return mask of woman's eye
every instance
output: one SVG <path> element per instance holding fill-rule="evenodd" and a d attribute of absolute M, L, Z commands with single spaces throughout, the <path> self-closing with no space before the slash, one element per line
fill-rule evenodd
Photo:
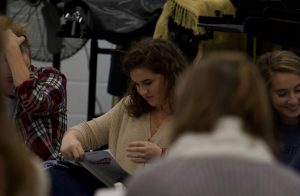
<path fill-rule="evenodd" d="M 147 85 L 151 85 L 152 83 L 152 81 L 148 81 L 143 84 Z"/>
<path fill-rule="evenodd" d="M 286 95 L 286 92 L 282 91 L 278 91 L 277 94 L 279 97 L 282 97 Z"/>
<path fill-rule="evenodd" d="M 298 87 L 294 90 L 298 93 L 300 92 L 300 87 Z"/>

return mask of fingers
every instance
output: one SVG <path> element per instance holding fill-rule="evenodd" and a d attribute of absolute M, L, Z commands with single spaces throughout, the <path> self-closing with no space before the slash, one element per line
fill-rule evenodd
<path fill-rule="evenodd" d="M 127 152 L 132 153 L 145 153 L 146 149 L 146 145 L 144 141 L 135 141 L 130 143 L 129 143 L 126 149 Z"/>
<path fill-rule="evenodd" d="M 12 44 L 15 45 L 19 46 L 25 41 L 26 37 L 24 36 L 17 36 L 11 29 L 7 29 L 5 33 L 6 40 L 5 44 L 6 42 L 6 47 L 10 47 Z"/>
<path fill-rule="evenodd" d="M 142 147 L 146 145 L 146 141 L 135 141 L 130 143 L 129 142 L 128 147 Z"/>
<path fill-rule="evenodd" d="M 77 161 L 79 161 L 83 160 L 84 156 L 84 151 L 82 147 L 83 146 L 79 146 L 78 148 L 77 146 L 78 157 Z"/>
<path fill-rule="evenodd" d="M 20 45 L 25 41 L 25 38 L 26 40 L 25 36 L 19 36 L 21 37 L 17 37 L 16 40 L 19 46 Z"/>
<path fill-rule="evenodd" d="M 130 158 L 140 158 L 145 159 L 148 157 L 143 153 L 130 153 L 126 155 Z"/>
<path fill-rule="evenodd" d="M 126 156 L 129 158 L 130 158 L 130 160 L 136 163 L 146 163 L 148 160 L 146 155 L 142 153 L 130 153 Z"/>
<path fill-rule="evenodd" d="M 67 136 L 63 138 L 61 148 L 60 150 L 64 158 L 64 159 L 78 161 L 82 160 L 84 156 L 84 152 L 83 148 L 81 144 L 76 138 L 70 137 L 66 135 Z"/>
<path fill-rule="evenodd" d="M 160 147 L 157 145 L 148 141 L 136 141 L 129 143 L 126 149 L 126 151 L 128 152 L 127 156 L 134 162 L 137 163 L 144 163 L 154 158 L 155 157 L 160 156 L 162 151 Z"/>
<path fill-rule="evenodd" d="M 127 147 L 126 150 L 128 152 L 138 152 L 142 153 L 145 152 L 145 148 L 143 147 Z"/>
<path fill-rule="evenodd" d="M 75 161 L 78 162 L 80 155 L 77 148 L 75 148 L 72 153 L 73 158 L 72 156 L 73 159 L 71 159 Z"/>
<path fill-rule="evenodd" d="M 134 141 L 136 142 L 132 142 L 127 146 L 126 151 L 128 152 L 127 157 L 132 161 L 135 163 L 143 163 L 147 162 L 147 158 L 146 153 L 145 143 L 140 141 Z"/>
<path fill-rule="evenodd" d="M 148 143 L 147 141 L 135 141 L 130 143 L 129 143 L 126 149 L 127 152 L 139 152 L 144 153 L 146 150 Z"/>
<path fill-rule="evenodd" d="M 148 158 L 147 157 L 147 141 L 135 141 L 130 143 L 129 143 L 126 149 L 127 153 L 128 151 L 127 157 L 132 161 L 135 163 L 143 163 L 147 162 Z"/>
<path fill-rule="evenodd" d="M 74 158 L 73 159 L 74 156 L 72 151 L 68 150 L 69 151 L 61 151 L 61 153 L 64 159 L 67 160 L 73 160 Z"/>
<path fill-rule="evenodd" d="M 72 147 L 72 149 L 70 149 L 62 151 L 61 152 L 64 158 L 64 159 L 69 160 L 73 160 L 78 162 L 79 161 L 83 160 L 84 154 L 84 149 L 83 151 L 82 147 L 78 146 L 76 147 Z"/>

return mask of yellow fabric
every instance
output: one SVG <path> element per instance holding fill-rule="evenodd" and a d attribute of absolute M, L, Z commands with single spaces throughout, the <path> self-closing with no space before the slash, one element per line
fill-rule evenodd
<path fill-rule="evenodd" d="M 165 4 L 161 15 L 156 25 L 153 37 L 156 38 L 168 39 L 169 35 L 168 22 L 170 19 L 180 26 L 184 28 L 192 30 L 195 36 L 205 33 L 205 29 L 198 26 L 198 22 L 199 16 L 216 16 L 215 11 L 219 11 L 220 15 L 235 15 L 235 9 L 230 0 L 168 0 Z M 213 39 L 209 40 L 200 40 L 198 48 L 198 58 L 200 58 L 206 53 L 215 50 L 239 50 L 246 51 L 246 35 L 241 33 L 214 32 Z"/>
<path fill-rule="evenodd" d="M 202 34 L 206 31 L 203 28 L 198 26 L 198 20 L 199 16 L 216 16 L 215 11 L 219 10 L 221 15 L 226 14 L 235 14 L 235 9 L 230 0 L 168 0 L 164 6 L 162 13 L 157 23 L 156 28 L 154 34 L 154 38 L 168 38 L 168 22 L 169 18 L 172 18 L 176 24 L 185 28 L 193 30 L 195 35 Z"/>

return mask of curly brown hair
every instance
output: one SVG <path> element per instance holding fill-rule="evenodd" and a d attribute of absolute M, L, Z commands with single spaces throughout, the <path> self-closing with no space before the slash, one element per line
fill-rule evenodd
<path fill-rule="evenodd" d="M 167 82 L 167 98 L 170 105 L 172 111 L 173 99 L 173 91 L 176 81 L 178 77 L 183 71 L 186 67 L 187 63 L 186 59 L 183 54 L 177 46 L 168 40 L 148 38 L 144 38 L 132 46 L 125 55 L 123 59 L 123 65 L 125 72 L 129 75 L 132 70 L 140 67 L 146 68 L 155 73 L 163 75 Z M 126 107 L 128 114 L 137 117 L 154 109 L 154 107 L 150 106 L 146 100 L 141 96 L 139 94 L 133 82 L 130 82 L 128 90 L 127 95 L 130 96 L 130 100 Z"/>

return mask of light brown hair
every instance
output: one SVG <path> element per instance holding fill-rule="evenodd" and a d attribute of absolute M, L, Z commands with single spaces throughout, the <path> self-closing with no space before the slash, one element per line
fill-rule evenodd
<path fill-rule="evenodd" d="M 276 50 L 278 51 L 268 52 L 264 54 L 257 60 L 257 64 L 264 79 L 267 90 L 270 90 L 272 86 L 272 78 L 273 74 L 278 73 L 292 73 L 300 75 L 300 58 L 298 55 L 291 51 L 283 50 Z M 275 122 L 278 124 L 282 121 L 278 112 L 275 108 L 273 108 L 273 112 L 275 117 Z M 270 93 L 269 95 L 269 99 L 271 100 Z"/>
<path fill-rule="evenodd" d="M 287 51 L 283 50 L 282 51 L 278 51 L 268 52 L 264 54 L 258 59 L 257 64 L 263 76 L 267 86 L 269 90 L 270 89 L 272 84 L 271 83 L 271 78 L 274 73 L 279 72 L 283 72 L 294 73 L 300 75 L 300 57 L 291 51 Z"/>
<path fill-rule="evenodd" d="M 235 52 L 222 52 L 217 52 L 209 54 L 202 59 L 196 59 L 192 67 L 184 75 L 179 81 L 177 91 L 174 118 L 174 125 L 175 129 L 174 140 L 187 131 L 200 132 L 211 132 L 214 126 L 219 119 L 224 116 L 229 115 L 237 116 L 242 119 L 244 130 L 251 136 L 262 139 L 267 142 L 275 153 L 278 149 L 276 143 L 272 114 L 268 99 L 266 90 L 263 84 L 262 78 L 255 64 L 251 61 L 249 57 L 243 53 Z"/>
<path fill-rule="evenodd" d="M 184 56 L 180 50 L 170 41 L 161 39 L 145 38 L 133 45 L 125 55 L 123 59 L 123 65 L 126 72 L 128 75 L 134 68 L 146 68 L 155 73 L 162 74 L 167 82 L 167 97 L 172 110 L 173 99 L 173 92 L 176 81 L 178 77 L 183 71 L 187 67 L 187 62 Z M 130 102 L 127 106 L 127 110 L 129 114 L 133 116 L 138 117 L 147 112 L 153 110 L 153 107 L 149 105 L 147 101 L 142 97 L 138 94 L 136 87 L 133 83 L 130 83 L 129 88 L 127 95 L 131 96 Z"/>
<path fill-rule="evenodd" d="M 25 146 L 21 145 L 23 143 L 18 136 L 16 131 L 13 127 L 9 120 L 6 116 L 2 109 L 0 113 L 0 122 L 1 126 L 0 133 L 0 158 L 2 168 L 5 171 L 0 171 L 0 175 L 4 175 L 4 185 L 2 186 L 4 189 L 5 195 L 10 196 L 17 196 L 21 195 L 28 196 L 36 196 L 40 195 L 41 185 L 38 178 L 39 175 L 36 167 L 30 158 L 31 154 L 25 148 Z M 0 95 L 0 107 L 4 108 L 2 97 Z"/>

